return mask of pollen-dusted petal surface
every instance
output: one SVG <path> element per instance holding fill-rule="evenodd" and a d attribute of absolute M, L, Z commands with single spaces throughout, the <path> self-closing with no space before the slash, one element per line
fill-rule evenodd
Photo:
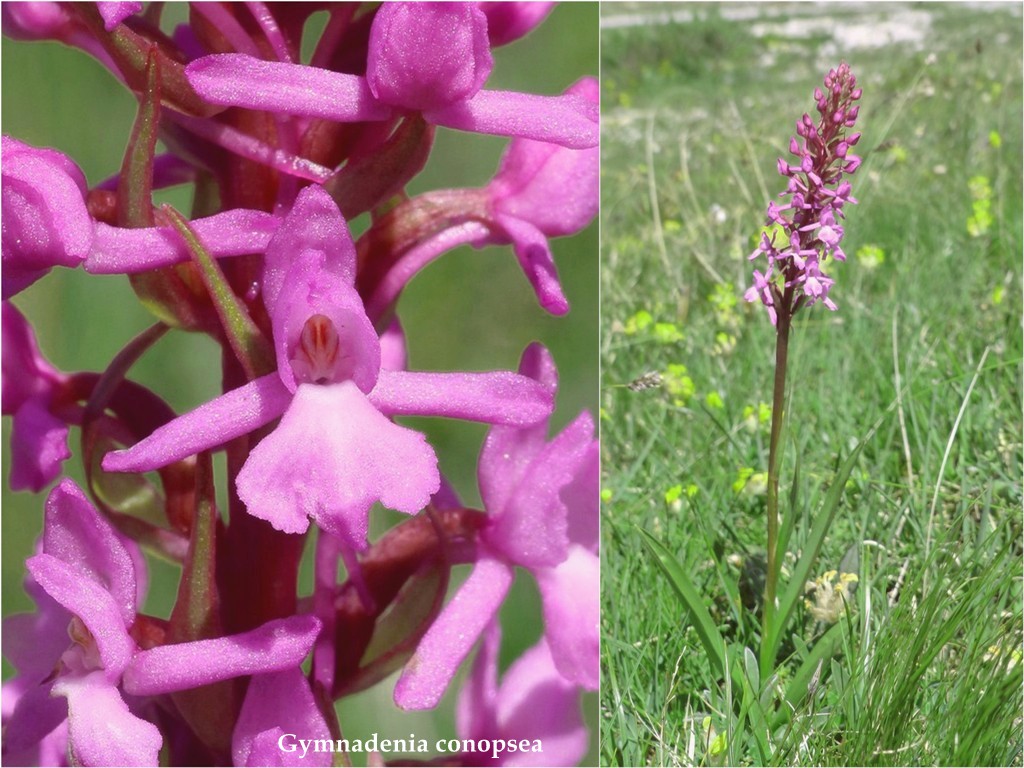
<path fill-rule="evenodd" d="M 558 277 L 557 269 L 546 238 L 543 233 L 528 221 L 510 216 L 499 214 L 494 218 L 505 231 L 512 242 L 515 254 L 527 278 L 536 292 L 539 302 L 544 309 L 555 315 L 565 315 L 569 309 L 569 304 L 562 290 Z"/>
<path fill-rule="evenodd" d="M 589 690 L 597 690 L 599 683 L 600 644 L 599 633 L 600 610 L 599 601 L 599 557 L 580 545 L 571 545 L 567 559 L 554 568 L 537 570 L 536 576 L 542 596 L 546 635 L 554 662 L 560 674 L 568 680 Z"/>
<path fill-rule="evenodd" d="M 128 449 L 107 454 L 103 460 L 103 470 L 114 472 L 129 472 L 148 471 L 163 467 L 204 450 L 211 450 L 228 441 L 257 429 L 281 415 L 292 397 L 276 372 L 254 380 L 211 401 L 157 429 L 148 437 Z"/>
<path fill-rule="evenodd" d="M 309 116 L 341 121 L 382 120 L 391 116 L 393 109 L 376 101 L 364 78 L 310 66 L 261 60 L 244 54 L 223 53 L 201 57 L 187 66 L 185 72 L 192 87 L 206 100 L 216 104 L 244 107 L 257 110 Z"/>
<path fill-rule="evenodd" d="M 2 139 L 2 249 L 3 299 L 8 298 L 36 280 L 54 266 L 76 267 L 88 254 L 93 235 L 93 224 L 85 203 L 86 183 L 81 170 L 68 158 L 57 150 L 35 148 L 4 135 Z"/>
<path fill-rule="evenodd" d="M 300 751 L 288 752 L 281 749 L 278 740 L 286 733 L 298 738 L 332 740 L 331 732 L 318 709 L 308 682 L 299 667 L 255 676 L 251 680 L 232 738 L 232 753 L 235 766 L 331 766 L 331 755 L 327 752 L 311 751 L 304 755 Z"/>
<path fill-rule="evenodd" d="M 108 681 L 100 671 L 81 677 L 61 677 L 54 686 L 54 694 L 68 698 L 69 737 L 74 755 L 74 764 L 86 766 L 157 766 L 162 737 L 156 726 L 132 714 L 115 686 Z"/>
<path fill-rule="evenodd" d="M 512 567 L 482 552 L 469 577 L 439 615 L 421 640 L 413 656 L 407 664 L 395 688 L 394 702 L 403 709 L 414 710 L 428 709 L 435 706 L 444 694 L 458 667 L 469 653 L 473 645 L 497 612 L 511 585 L 514 573 Z"/>
<path fill-rule="evenodd" d="M 561 677 L 555 668 L 547 643 L 543 640 L 528 650 L 509 667 L 502 679 L 498 695 L 497 718 L 500 736 L 508 740 L 541 740 L 544 752 L 521 751 L 506 765 L 527 766 L 577 766 L 586 753 L 589 737 L 580 713 L 579 689 Z"/>
<path fill-rule="evenodd" d="M 351 286 L 355 281 L 356 251 L 349 229 L 336 204 L 327 192 L 317 185 L 311 185 L 300 191 L 292 207 L 266 247 L 266 259 L 262 283 L 265 302 L 272 313 L 297 256 L 305 251 L 317 251 L 324 255 L 318 263 L 319 268 L 333 279 Z"/>
<path fill-rule="evenodd" d="M 502 159 L 498 174 L 488 186 L 491 204 L 496 211 L 530 222 L 547 236 L 561 236 L 579 231 L 597 215 L 598 206 L 600 149 L 596 146 L 588 149 L 569 149 L 548 142 L 525 139 L 514 139 Z M 569 88 L 566 93 L 581 98 L 594 105 L 598 105 L 599 93 L 596 78 L 584 78 Z"/>
<path fill-rule="evenodd" d="M 584 412 L 540 451 L 523 474 L 521 481 L 500 508 L 490 497 L 490 488 L 485 476 L 481 476 L 481 491 L 486 509 L 493 519 L 483 535 L 491 548 L 503 553 L 510 561 L 525 567 L 544 567 L 556 565 L 566 558 L 568 545 L 568 511 L 559 491 L 571 483 L 583 464 L 593 438 L 593 421 L 589 413 Z M 487 462 L 488 473 L 498 472 L 500 459 Z M 490 444 L 498 430 L 492 430 L 483 452 L 495 450 Z"/>
<path fill-rule="evenodd" d="M 326 385 L 301 384 L 277 428 L 259 443 L 251 453 L 237 479 L 238 493 L 252 515 L 267 520 L 278 529 L 292 534 L 306 531 L 309 517 L 356 549 L 366 548 L 369 508 L 378 501 L 388 508 L 412 514 L 422 509 L 440 485 L 436 456 L 422 434 L 394 424 L 379 412 L 352 381 Z"/>
<path fill-rule="evenodd" d="M 370 394 L 370 401 L 384 413 L 390 415 L 432 415 L 498 424 L 525 426 L 535 424 L 550 415 L 554 405 L 554 398 L 550 391 L 529 378 L 506 371 L 479 373 L 447 373 L 399 372 L 382 370 L 375 388 Z"/>
<path fill-rule="evenodd" d="M 598 106 L 574 95 L 546 96 L 514 92 L 482 90 L 470 99 L 425 112 L 424 116 L 429 122 L 456 129 L 487 134 L 516 137 L 553 143 L 573 149 L 585 149 L 598 146 L 599 140 Z"/>
<path fill-rule="evenodd" d="M 105 587 L 89 578 L 83 578 L 82 574 L 72 566 L 51 555 L 43 553 L 29 558 L 26 562 L 26 566 L 34 579 L 51 597 L 83 623 L 94 642 L 105 673 L 110 680 L 115 680 L 127 666 L 135 649 L 135 644 L 129 635 L 118 605 Z"/>
<path fill-rule="evenodd" d="M 381 102 L 412 110 L 427 110 L 445 106 L 469 98 L 479 91 L 493 68 L 487 33 L 487 18 L 475 3 L 394 2 L 383 4 L 377 12 L 370 33 L 367 64 L 367 81 L 372 92 Z"/>
<path fill-rule="evenodd" d="M 133 695 L 154 695 L 187 689 L 236 677 L 278 671 L 299 666 L 308 654 L 321 628 L 320 620 L 310 615 L 297 615 L 270 621 L 251 631 L 212 639 L 164 645 L 136 653 L 123 676 L 124 691 Z"/>
<path fill-rule="evenodd" d="M 100 222 L 95 224 L 95 238 L 84 268 L 92 274 L 132 274 L 187 261 L 190 257 L 185 243 L 172 227 L 159 227 L 131 229 L 115 227 Z M 261 211 L 235 209 L 192 221 L 191 226 L 200 241 L 213 257 L 226 257 L 262 252 L 281 223 L 280 219 L 272 214 Z"/>
<path fill-rule="evenodd" d="M 142 2 L 97 2 L 97 6 L 100 14 L 104 21 L 104 27 L 108 32 L 112 30 L 127 18 L 142 11 Z"/>
<path fill-rule="evenodd" d="M 545 419 L 527 428 L 496 427 L 489 430 L 478 463 L 478 483 L 488 509 L 496 514 L 506 506 L 533 461 L 546 445 L 549 422 Z M 550 352 L 541 344 L 533 343 L 524 350 L 519 366 L 519 373 L 535 381 L 548 392 L 553 402 L 557 389 L 558 379 L 556 366 Z"/>
<path fill-rule="evenodd" d="M 102 517 L 74 482 L 66 478 L 47 496 L 43 544 L 44 552 L 57 558 L 82 576 L 106 588 L 118 606 L 125 626 L 130 626 L 135 620 L 138 600 L 135 559 L 127 547 L 136 547 L 135 542 L 124 543 L 107 520 Z"/>

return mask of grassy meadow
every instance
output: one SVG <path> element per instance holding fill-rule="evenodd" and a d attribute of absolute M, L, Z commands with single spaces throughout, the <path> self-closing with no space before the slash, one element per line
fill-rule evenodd
<path fill-rule="evenodd" d="M 755 5 L 602 4 L 603 163 L 601 308 L 603 500 L 601 762 L 607 765 L 1016 765 L 1022 764 L 1022 330 L 1022 52 L 1020 5 Z M 789 624 L 771 676 L 758 670 L 768 448 L 775 334 L 763 307 L 743 302 L 766 206 L 786 185 L 774 168 L 825 73 L 845 58 L 863 89 L 858 126 L 863 164 L 851 180 L 858 205 L 846 208 L 845 263 L 832 263 L 834 314 L 821 305 L 798 313 L 791 338 L 787 419 L 781 475 L 783 525 L 792 524 L 780 589 L 788 587 L 805 548 L 821 544 Z M 726 651 L 724 668 L 709 659 L 700 621 L 644 544 L 643 529 L 664 546 L 697 595 Z M 842 463 L 861 443 L 831 521 L 813 529 Z"/>

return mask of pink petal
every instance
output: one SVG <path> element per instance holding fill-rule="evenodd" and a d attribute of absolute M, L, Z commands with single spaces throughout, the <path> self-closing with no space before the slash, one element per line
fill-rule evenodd
<path fill-rule="evenodd" d="M 566 560 L 554 568 L 540 569 L 535 573 L 542 596 L 546 635 L 553 660 L 560 674 L 570 682 L 590 690 L 597 690 L 599 683 L 600 646 L 599 627 L 600 616 L 599 597 L 599 559 L 597 555 L 578 545 L 572 545 Z"/>
<path fill-rule="evenodd" d="M 100 672 L 81 677 L 61 677 L 54 686 L 54 694 L 67 697 L 70 747 L 76 764 L 87 766 L 158 766 L 158 754 L 162 744 L 162 736 L 156 726 L 133 715 L 117 690 Z"/>
<path fill-rule="evenodd" d="M 88 578 L 84 578 L 79 570 L 49 554 L 39 554 L 28 559 L 25 564 L 32 576 L 54 600 L 83 622 L 93 637 L 106 675 L 112 680 L 116 680 L 127 665 L 136 649 L 135 643 L 129 635 L 119 607 L 112 595 L 100 584 Z"/>
<path fill-rule="evenodd" d="M 395 317 L 380 337 L 381 363 L 382 368 L 389 371 L 404 371 L 407 366 L 407 356 L 405 334 L 397 317 Z"/>
<path fill-rule="evenodd" d="M 21 687 L 34 686 L 51 675 L 58 661 L 71 642 L 67 634 L 71 615 L 34 582 L 30 581 L 26 586 L 36 603 L 37 611 L 30 614 L 15 614 L 2 619 L 2 654 L 19 672 L 14 680 L 19 681 Z M 5 717 L 11 700 L 5 696 L 2 700 Z"/>
<path fill-rule="evenodd" d="M 190 256 L 185 243 L 172 227 L 159 227 L 132 229 L 118 228 L 99 222 L 95 224 L 95 237 L 92 248 L 85 263 L 85 269 L 94 274 L 133 274 L 188 261 Z M 281 219 L 267 212 L 243 209 L 235 209 L 192 221 L 191 226 L 206 249 L 216 258 L 264 252 Z"/>
<path fill-rule="evenodd" d="M 275 372 L 252 381 L 209 402 L 161 427 L 131 448 L 106 454 L 103 461 L 104 470 L 114 472 L 134 472 L 154 470 L 202 451 L 214 449 L 230 440 L 253 431 L 280 416 L 287 407 L 292 397 Z"/>
<path fill-rule="evenodd" d="M 336 204 L 327 192 L 317 185 L 311 185 L 300 191 L 292 207 L 266 247 L 266 262 L 262 282 L 265 302 L 271 311 L 285 282 L 294 258 L 303 251 L 312 250 L 324 253 L 323 267 L 332 277 L 350 286 L 354 284 L 356 265 L 356 251 L 349 229 Z"/>
<path fill-rule="evenodd" d="M 268 622 L 249 632 L 212 639 L 160 646 L 136 653 L 123 676 L 123 687 L 127 693 L 140 696 L 153 695 L 183 690 L 235 677 L 279 671 L 299 666 L 308 654 L 320 630 L 320 622 L 311 615 L 299 615 Z"/>
<path fill-rule="evenodd" d="M 3 23 L 3 35 L 18 40 L 41 40 L 58 38 L 69 22 L 67 11 L 57 2 L 27 2 L 0 5 Z"/>
<path fill-rule="evenodd" d="M 72 455 L 67 445 L 68 427 L 63 421 L 52 416 L 41 399 L 33 398 L 26 401 L 14 415 L 11 438 L 12 456 L 10 482 L 12 490 L 41 491 L 61 473 L 63 462 Z"/>
<path fill-rule="evenodd" d="M 406 665 L 395 689 L 394 700 L 399 707 L 409 710 L 430 709 L 437 705 L 462 661 L 466 658 L 476 640 L 496 614 L 511 584 L 514 573 L 512 567 L 481 553 L 470 575 L 422 638 L 413 656 Z"/>
<path fill-rule="evenodd" d="M 491 45 L 495 47 L 507 44 L 524 36 L 530 32 L 543 21 L 555 5 L 554 2 L 482 2 L 479 6 L 488 17 L 488 34 Z"/>
<path fill-rule="evenodd" d="M 456 732 L 460 738 L 477 740 L 499 738 L 496 714 L 498 694 L 498 667 L 501 636 L 500 624 L 496 621 L 492 621 L 483 632 L 480 645 L 470 673 L 459 694 L 456 707 Z"/>
<path fill-rule="evenodd" d="M 2 298 L 9 298 L 41 277 L 53 266 L 76 267 L 88 253 L 92 237 L 92 222 L 84 200 L 86 190 L 85 179 L 79 168 L 62 153 L 48 149 L 37 149 L 4 135 L 2 139 L 2 206 L 4 219 L 2 233 Z"/>
<path fill-rule="evenodd" d="M 594 553 L 598 552 L 600 533 L 599 529 L 600 459 L 600 443 L 595 439 L 590 445 L 582 466 L 577 472 L 572 482 L 561 491 L 561 497 L 568 510 L 569 538 L 572 543 L 579 544 Z"/>
<path fill-rule="evenodd" d="M 431 415 L 501 424 L 525 426 L 534 424 L 546 418 L 553 409 L 553 397 L 546 388 L 529 378 L 508 372 L 466 373 L 433 373 L 381 371 L 377 384 L 369 397 L 374 406 L 387 415 Z"/>
<path fill-rule="evenodd" d="M 106 31 L 111 31 L 125 19 L 141 11 L 142 7 L 142 2 L 97 2 L 97 6 L 100 14 L 104 21 L 104 26 Z"/>
<path fill-rule="evenodd" d="M 29 398 L 37 396 L 49 397 L 54 386 L 66 378 L 44 358 L 38 347 L 33 329 L 22 313 L 10 301 L 3 301 L 2 306 L 2 322 L 0 326 L 2 337 L 0 364 L 2 368 L 2 412 L 6 415 L 14 414 Z"/>
<path fill-rule="evenodd" d="M 548 422 L 546 418 L 529 428 L 505 427 L 497 426 L 488 431 L 478 462 L 478 484 L 487 509 L 496 511 L 504 508 L 525 474 L 529 466 L 546 445 Z M 553 401 L 557 390 L 557 370 L 552 357 L 546 348 L 534 342 L 523 353 L 519 367 L 520 374 L 535 380 L 548 390 Z"/>
<path fill-rule="evenodd" d="M 225 53 L 205 56 L 189 64 L 185 71 L 190 84 L 205 99 L 215 104 L 244 107 L 257 110 L 318 117 L 342 122 L 384 120 L 389 119 L 393 113 L 392 109 L 376 101 L 364 78 L 310 66 L 262 60 L 246 55 Z"/>
<path fill-rule="evenodd" d="M 106 588 L 119 608 L 124 626 L 130 626 L 135 620 L 137 609 L 136 561 L 127 546 L 135 547 L 134 541 L 128 546 L 106 519 L 102 517 L 74 482 L 65 478 L 49 494 L 46 505 L 43 552 L 55 557 L 83 577 Z"/>
<path fill-rule="evenodd" d="M 482 90 L 469 100 L 425 112 L 424 116 L 428 122 L 465 131 L 522 138 L 553 143 L 573 149 L 585 149 L 597 146 L 599 141 L 598 107 L 582 97 L 573 95 L 547 96 L 513 92 Z"/>
<path fill-rule="evenodd" d="M 489 546 L 501 552 L 512 562 L 530 568 L 556 565 L 566 558 L 568 543 L 568 512 L 559 492 L 570 483 L 583 465 L 593 438 L 593 420 L 585 411 L 538 454 L 525 473 L 517 487 L 504 506 L 496 508 L 491 505 L 488 496 L 484 496 L 485 506 L 493 521 L 482 534 Z"/>
<path fill-rule="evenodd" d="M 308 529 L 308 516 L 356 550 L 366 547 L 369 508 L 378 501 L 388 508 L 412 514 L 424 508 L 440 484 L 435 455 L 422 434 L 394 424 L 374 408 L 353 382 L 343 382 L 330 385 L 301 384 L 278 427 L 255 447 L 237 478 L 238 493 L 252 515 L 267 520 L 279 530 L 298 534 Z"/>
<path fill-rule="evenodd" d="M 240 762 L 236 759 L 233 765 L 240 766 L 298 766 L 306 764 L 301 757 L 301 749 L 298 745 L 298 734 L 288 734 L 280 726 L 274 726 L 255 735 L 248 745 L 246 762 Z M 308 765 L 330 765 L 329 762 L 316 762 L 322 759 L 318 755 L 328 755 L 328 752 L 309 751 L 306 756 L 313 761 Z M 296 752 L 288 752 L 281 748 L 281 744 L 287 745 L 296 744 Z"/>
<path fill-rule="evenodd" d="M 9 682 L 4 684 L 3 691 L 5 714 L 3 721 L 3 765 L 20 764 L 9 760 L 11 754 L 30 750 L 37 745 L 66 720 L 68 715 L 68 704 L 63 698 L 51 696 L 52 684 L 48 683 L 28 686 L 27 690 L 19 691 Z M 16 703 L 8 704 L 11 698 L 16 698 Z M 9 705 L 12 711 L 8 715 L 5 711 Z"/>
<path fill-rule="evenodd" d="M 162 189 L 182 184 L 194 182 L 198 173 L 196 167 L 180 157 L 169 152 L 155 155 L 153 162 L 153 189 Z M 120 182 L 120 172 L 105 179 L 94 187 L 95 189 L 116 192 Z"/>
<path fill-rule="evenodd" d="M 545 310 L 555 315 L 565 315 L 569 310 L 569 304 L 563 293 L 558 277 L 557 270 L 545 235 L 528 221 L 501 214 L 495 217 L 496 222 L 503 228 L 513 245 L 516 256 L 527 278 L 533 287 L 541 305 Z"/>
<path fill-rule="evenodd" d="M 250 682 L 232 739 L 232 754 L 235 766 L 302 766 L 331 766 L 331 755 L 327 752 L 310 752 L 303 757 L 301 751 L 287 752 L 280 749 L 278 741 L 283 734 L 293 734 L 303 739 L 332 740 L 332 734 L 318 709 L 309 685 L 301 670 L 297 667 L 279 672 L 254 676 Z"/>
<path fill-rule="evenodd" d="M 579 690 L 561 678 L 554 666 L 549 649 L 543 640 L 525 653 L 505 672 L 499 692 L 498 719 L 501 737 L 510 740 L 541 740 L 544 752 L 519 752 L 508 755 L 502 764 L 512 766 L 577 766 L 586 753 L 589 741 L 588 734 L 580 713 Z"/>
<path fill-rule="evenodd" d="M 374 18 L 369 38 L 366 77 L 370 89 L 381 102 L 405 109 L 420 111 L 439 108 L 470 98 L 483 86 L 493 67 L 487 34 L 487 19 L 475 3 L 430 3 L 395 2 L 382 5 Z"/>
<path fill-rule="evenodd" d="M 547 236 L 565 235 L 581 230 L 594 218 L 598 210 L 599 172 L 599 147 L 583 150 L 569 149 L 550 143 L 525 139 L 514 139 L 503 157 L 499 172 L 487 188 L 496 211 L 530 222 Z M 595 78 L 584 78 L 568 89 L 567 93 L 579 96 L 594 104 L 598 104 L 598 86 Z"/>

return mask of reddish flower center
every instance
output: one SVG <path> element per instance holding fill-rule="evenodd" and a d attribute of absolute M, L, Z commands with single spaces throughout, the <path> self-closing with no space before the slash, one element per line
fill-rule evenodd
<path fill-rule="evenodd" d="M 70 668 L 79 669 L 84 665 L 85 669 L 102 669 L 103 665 L 95 638 L 82 620 L 77 616 L 73 616 L 68 626 L 68 634 L 74 645 L 62 656 L 62 662 Z"/>
<path fill-rule="evenodd" d="M 292 359 L 293 368 L 298 378 L 317 384 L 329 383 L 335 380 L 340 347 L 338 333 L 333 322 L 327 317 L 321 314 L 315 314 L 306 320 L 301 333 L 298 346 Z"/>

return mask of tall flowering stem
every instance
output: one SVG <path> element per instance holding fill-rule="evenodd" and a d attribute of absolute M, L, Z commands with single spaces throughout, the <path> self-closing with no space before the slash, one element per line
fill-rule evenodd
<path fill-rule="evenodd" d="M 775 613 L 778 576 L 781 565 L 778 545 L 780 521 L 779 502 L 779 471 L 782 433 L 785 416 L 785 394 L 789 339 L 793 317 L 800 308 L 820 302 L 834 312 L 838 307 L 828 295 L 835 281 L 822 270 L 830 258 L 846 261 L 841 245 L 844 229 L 838 222 L 844 218 L 844 205 L 857 202 L 851 195 L 851 184 L 842 178 L 855 172 L 862 160 L 849 152 L 859 141 L 860 133 L 847 133 L 856 123 L 861 90 L 845 61 L 826 75 L 823 88 L 815 88 L 814 96 L 819 117 L 817 122 L 807 113 L 796 123 L 797 136 L 790 138 L 790 153 L 798 159 L 795 165 L 780 157 L 777 172 L 788 180 L 786 189 L 780 196 L 785 203 L 769 202 L 766 227 L 750 260 L 766 257 L 767 270 L 753 272 L 753 282 L 744 299 L 763 303 L 776 330 L 776 354 L 767 492 L 767 571 L 764 594 L 762 668 L 770 668 L 774 661 L 763 657 L 769 651 Z"/>

